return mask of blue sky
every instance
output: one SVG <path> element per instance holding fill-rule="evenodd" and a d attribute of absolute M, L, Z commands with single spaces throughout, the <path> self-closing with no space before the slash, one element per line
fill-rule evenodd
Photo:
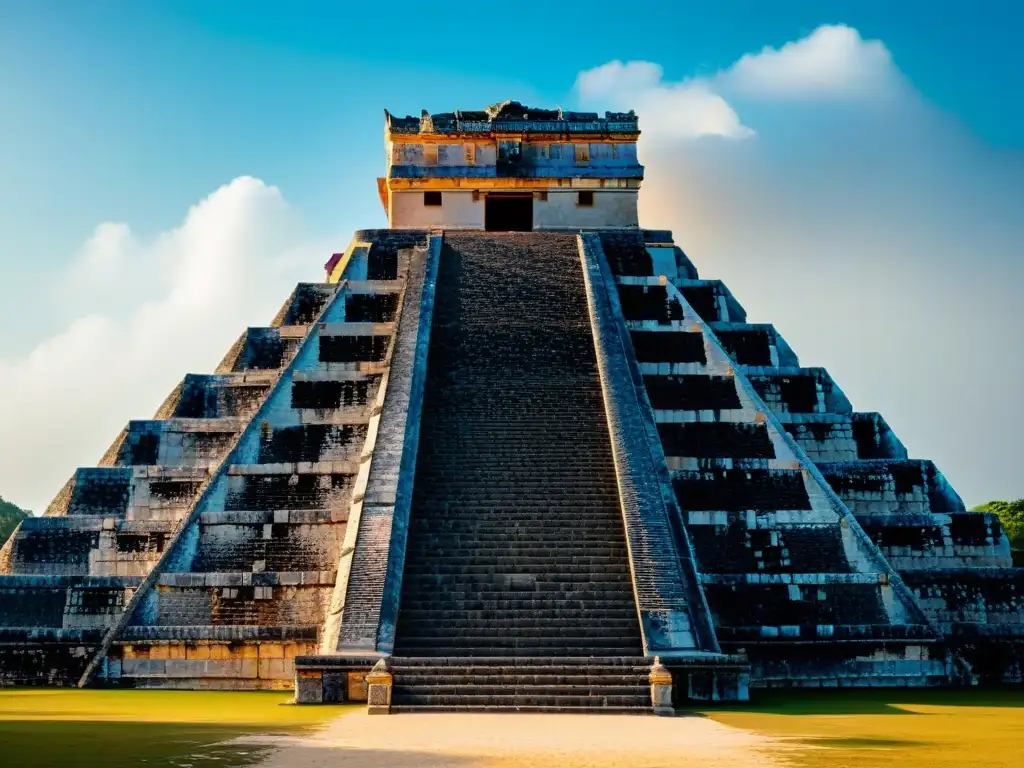
<path fill-rule="evenodd" d="M 77 464 L 91 464 L 127 418 L 147 416 L 186 369 L 209 369 L 243 325 L 265 322 L 296 279 L 315 279 L 329 251 L 344 247 L 354 229 L 384 222 L 373 180 L 382 170 L 382 111 L 471 109 L 508 97 L 545 106 L 638 107 L 650 182 L 641 203 L 645 224 L 671 226 L 705 277 L 724 277 L 755 321 L 775 321 L 806 364 L 827 365 L 860 410 L 882 410 L 916 455 L 934 458 L 971 503 L 1024 492 L 1015 472 L 1016 434 L 1006 419 L 1024 373 L 1021 311 L 1009 287 L 1022 273 L 1017 204 L 1024 202 L 1024 70 L 1014 49 L 1024 13 L 1012 0 L 993 0 L 937 10 L 933 2 L 640 2 L 533 7 L 484 4 L 465 12 L 395 1 L 377 10 L 337 3 L 0 0 L 0 320 L 9 330 L 0 340 L 0 416 L 11 414 L 0 450 L 0 494 L 40 508 Z M 743 58 L 812 38 L 821 25 L 841 25 L 854 32 L 821 40 L 841 50 L 825 86 L 783 92 L 735 64 Z M 676 129 L 711 103 L 689 99 L 709 91 L 747 133 L 723 127 L 685 135 Z M 656 63 L 658 75 L 629 81 L 639 70 L 597 70 L 612 61 Z M 219 274 L 240 285 L 190 293 L 181 287 Z M 834 91 L 850 74 L 864 77 L 865 92 Z M 150 342 L 173 350 L 171 366 L 148 356 Z M 39 389 L 30 382 L 47 375 L 76 383 Z M 596 71 L 620 80 L 594 84 L 580 73 Z M 108 365 L 109 346 L 130 350 Z M 44 455 L 52 457 L 45 472 L 32 469 Z"/>

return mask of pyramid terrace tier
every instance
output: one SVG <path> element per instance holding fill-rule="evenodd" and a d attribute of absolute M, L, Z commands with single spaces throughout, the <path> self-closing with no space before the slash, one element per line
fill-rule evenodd
<path fill-rule="evenodd" d="M 403 276 L 409 259 L 395 252 L 394 273 L 381 280 L 366 279 L 367 253 L 345 263 L 361 279 L 343 280 L 319 311 L 253 420 L 245 429 L 232 456 L 221 465 L 209 491 L 199 502 L 178 545 L 135 606 L 126 628 L 117 631 L 100 675 L 106 683 L 149 687 L 192 687 L 205 677 L 217 678 L 216 686 L 250 689 L 278 688 L 291 685 L 294 655 L 314 651 L 333 594 L 351 506 L 363 492 L 360 477 L 379 422 L 376 418 L 385 389 L 405 287 Z M 195 628 L 182 637 L 178 627 Z"/>
<path fill-rule="evenodd" d="M 133 591 L 139 586 L 140 578 L 28 575 L 0 575 L 0 685 L 38 685 L 75 686 L 91 657 L 97 652 L 107 627 L 121 617 Z"/>

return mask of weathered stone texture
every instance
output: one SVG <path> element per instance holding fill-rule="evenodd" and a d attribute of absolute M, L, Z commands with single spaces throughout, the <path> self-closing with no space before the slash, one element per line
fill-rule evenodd
<path fill-rule="evenodd" d="M 243 332 L 212 375 L 187 375 L 150 419 L 129 422 L 94 468 L 78 469 L 41 518 L 27 519 L 0 553 L 0 685 L 99 683 L 145 687 L 275 690 L 298 683 L 303 700 L 350 699 L 378 655 L 390 655 L 396 707 L 464 705 L 650 707 L 647 654 L 661 653 L 674 682 L 674 699 L 744 698 L 747 687 L 893 685 L 1021 681 L 1024 658 L 1024 589 L 998 518 L 969 511 L 932 462 L 912 458 L 879 413 L 857 413 L 825 369 L 804 366 L 772 325 L 748 323 L 744 309 L 720 281 L 704 280 L 667 232 L 632 229 L 589 234 L 450 234 L 368 229 L 328 265 L 337 284 L 300 283 L 268 327 Z M 312 657 L 342 649 L 356 656 Z"/>
<path fill-rule="evenodd" d="M 803 685 L 922 684 L 950 679 L 944 648 L 953 648 L 953 659 L 978 666 L 973 678 L 995 680 L 997 668 L 1019 676 L 1019 614 L 1005 608 L 1003 581 L 1017 572 L 989 568 L 1010 565 L 1008 546 L 996 519 L 964 510 L 962 502 L 931 462 L 909 460 L 905 449 L 879 414 L 856 412 L 825 370 L 804 367 L 772 326 L 747 324 L 742 309 L 720 282 L 699 280 L 689 261 L 658 262 L 665 279 L 645 263 L 635 240 L 602 236 L 615 273 L 647 391 L 702 570 L 719 637 L 726 647 L 741 641 L 750 655 L 754 685 Z M 822 486 L 836 492 L 832 502 L 854 513 L 836 524 L 822 507 Z M 899 611 L 883 565 L 887 562 L 909 580 L 910 593 L 896 579 Z M 745 380 L 767 414 L 754 420 L 740 383 Z M 972 605 L 973 629 L 953 619 L 954 605 Z M 767 446 L 762 436 L 774 420 L 788 436 Z M 924 610 L 934 625 L 906 623 L 905 609 Z M 712 349 L 723 349 L 735 368 L 717 371 Z M 789 469 L 773 449 L 787 442 L 797 465 Z M 852 641 L 881 643 L 870 652 L 845 650 Z M 818 638 L 812 649 L 803 644 L 787 651 L 787 641 Z M 983 647 L 990 647 L 998 662 L 982 664 Z M 864 549 L 861 526 L 878 549 Z M 706 323 L 702 339 L 691 315 Z M 849 558 L 854 541 L 865 554 Z M 966 633 L 972 641 L 953 641 L 953 635 Z M 946 635 L 944 644 L 936 644 L 936 632 Z M 959 604 L 952 596 L 973 596 Z"/>

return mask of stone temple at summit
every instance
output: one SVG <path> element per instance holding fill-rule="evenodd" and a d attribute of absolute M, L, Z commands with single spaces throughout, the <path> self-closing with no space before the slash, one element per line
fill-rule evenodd
<path fill-rule="evenodd" d="M 699 273 L 668 232 L 642 229 L 636 210 L 644 169 L 637 161 L 638 119 L 634 113 L 574 113 L 504 102 L 480 111 L 385 118 L 386 175 L 377 181 L 389 228 L 358 231 L 346 250 L 329 258 L 324 281 L 298 284 L 267 327 L 247 328 L 212 373 L 187 373 L 150 419 L 129 421 L 96 466 L 77 470 L 42 516 L 25 520 L 0 552 L 0 684 L 242 690 L 295 688 L 301 702 L 373 700 L 373 679 L 388 679 L 384 710 L 474 708 L 652 710 L 653 669 L 669 672 L 672 701 L 745 698 L 765 687 L 938 686 L 1021 682 L 1024 656 L 1024 569 L 1013 569 L 1008 541 L 995 515 L 970 512 L 931 461 L 911 457 L 880 414 L 856 411 L 824 368 L 805 366 L 772 325 L 748 322 L 741 304 L 721 282 Z"/>

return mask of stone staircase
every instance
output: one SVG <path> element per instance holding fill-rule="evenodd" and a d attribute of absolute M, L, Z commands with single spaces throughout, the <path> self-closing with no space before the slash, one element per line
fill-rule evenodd
<path fill-rule="evenodd" d="M 410 526 L 392 671 L 394 676 L 393 708 L 612 709 L 649 711 L 648 664 L 644 659 L 608 432 L 576 238 L 568 235 L 446 235 L 439 269 Z"/>
<path fill-rule="evenodd" d="M 390 669 L 394 679 L 391 710 L 395 712 L 474 711 L 562 712 L 599 711 L 605 713 L 646 714 L 651 711 L 650 689 L 647 680 L 651 665 L 644 658 L 635 656 L 615 657 L 601 655 L 597 657 L 544 657 L 497 655 L 490 657 L 459 657 L 440 659 L 429 657 L 392 659 Z"/>

